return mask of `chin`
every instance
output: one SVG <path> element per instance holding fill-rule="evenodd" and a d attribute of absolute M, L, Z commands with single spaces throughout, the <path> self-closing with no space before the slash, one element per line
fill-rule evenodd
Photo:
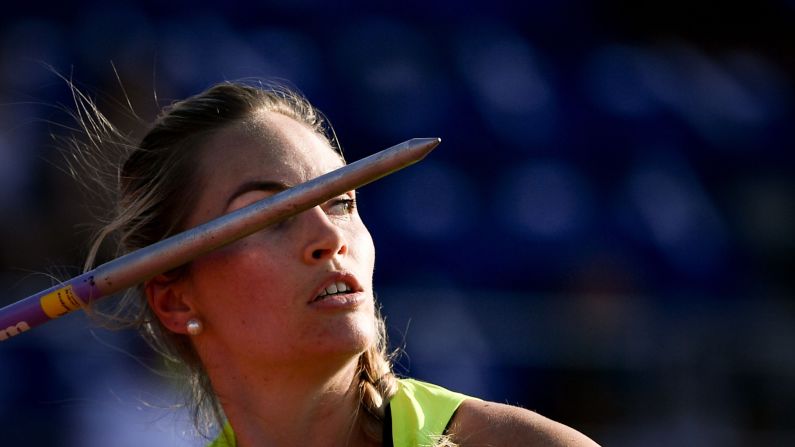
<path fill-rule="evenodd" d="M 350 349 L 351 352 L 359 354 L 367 349 L 376 342 L 376 337 L 375 320 L 370 315 L 369 317 L 363 318 L 351 327 L 346 337 L 342 337 L 348 340 L 346 343 Z"/>
<path fill-rule="evenodd" d="M 373 314 L 365 315 L 358 313 L 348 315 L 343 321 L 337 321 L 324 330 L 320 343 L 314 346 L 321 351 L 317 353 L 321 355 L 324 353 L 333 356 L 357 356 L 376 343 L 377 339 L 376 323 Z"/>

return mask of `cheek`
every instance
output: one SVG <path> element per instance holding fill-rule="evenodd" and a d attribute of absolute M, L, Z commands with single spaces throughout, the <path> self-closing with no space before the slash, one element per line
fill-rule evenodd
<path fill-rule="evenodd" d="M 349 255 L 353 262 L 347 264 L 348 268 L 352 267 L 352 271 L 355 273 L 363 288 L 373 294 L 373 280 L 375 261 L 375 253 L 372 240 L 368 237 L 358 239 L 352 246 Z"/>
<path fill-rule="evenodd" d="M 374 243 L 370 234 L 364 224 L 359 221 L 359 226 L 351 235 L 351 240 L 354 241 L 352 245 L 353 256 L 365 267 L 369 266 L 370 271 L 372 272 L 375 260 L 375 250 Z"/>
<path fill-rule="evenodd" d="M 239 306 L 249 306 L 261 301 L 269 295 L 269 291 L 279 291 L 283 274 L 279 268 L 279 262 L 263 254 L 268 252 L 263 248 L 255 248 L 251 242 L 242 241 L 204 256 L 191 265 L 190 273 L 193 279 L 194 288 L 193 293 L 200 308 L 210 310 L 230 310 Z"/>

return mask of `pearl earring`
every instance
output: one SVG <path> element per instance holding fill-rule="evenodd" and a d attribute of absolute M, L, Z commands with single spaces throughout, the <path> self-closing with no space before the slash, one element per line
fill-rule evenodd
<path fill-rule="evenodd" d="M 193 318 L 188 320 L 186 324 L 186 329 L 189 334 L 195 336 L 201 334 L 203 330 L 203 324 L 199 319 Z"/>

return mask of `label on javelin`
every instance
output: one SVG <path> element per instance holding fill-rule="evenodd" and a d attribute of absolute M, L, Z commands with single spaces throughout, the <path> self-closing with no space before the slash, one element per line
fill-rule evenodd
<path fill-rule="evenodd" d="M 40 302 L 43 311 L 52 319 L 60 317 L 72 311 L 82 308 L 83 304 L 82 302 L 73 291 L 72 285 L 69 285 L 41 297 Z"/>

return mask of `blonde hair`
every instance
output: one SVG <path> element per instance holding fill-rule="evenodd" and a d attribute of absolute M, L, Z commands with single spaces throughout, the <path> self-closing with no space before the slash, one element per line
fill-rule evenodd
<path fill-rule="evenodd" d="M 77 110 L 74 114 L 84 135 L 70 140 L 73 172 L 89 173 L 112 194 L 115 206 L 93 240 L 84 268 L 88 270 L 95 264 L 100 248 L 107 239 L 115 238 L 117 256 L 149 245 L 183 230 L 183 222 L 195 202 L 198 148 L 209 136 L 227 126 L 245 121 L 262 110 L 280 113 L 308 126 L 328 141 L 333 150 L 342 156 L 342 151 L 331 127 L 322 114 L 301 95 L 285 87 L 261 83 L 223 82 L 195 96 L 174 103 L 164 109 L 139 143 L 134 144 L 101 113 L 91 99 L 72 86 Z M 174 333 L 165 328 L 149 307 L 140 286 L 122 296 L 112 311 L 102 314 L 122 326 L 138 328 L 150 346 L 183 373 L 190 396 L 188 400 L 197 429 L 206 436 L 213 425 L 223 420 L 223 413 L 204 368 L 188 336 Z M 359 358 L 355 384 L 360 396 L 360 423 L 368 437 L 380 441 L 385 405 L 398 389 L 389 356 L 383 319 L 376 311 L 377 339 Z M 109 153 L 119 159 L 110 175 L 102 177 L 110 160 Z M 168 274 L 182 275 L 182 269 L 178 268 Z"/>

